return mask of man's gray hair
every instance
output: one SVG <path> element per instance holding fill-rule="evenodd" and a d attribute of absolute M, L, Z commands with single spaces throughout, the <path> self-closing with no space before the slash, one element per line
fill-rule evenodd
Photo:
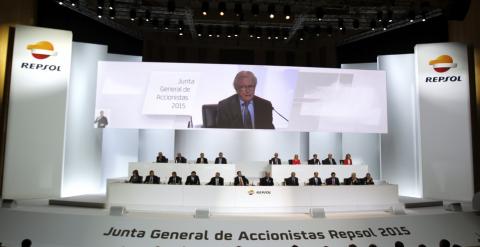
<path fill-rule="evenodd" d="M 241 80 L 239 79 L 247 78 L 251 78 L 255 87 L 257 84 L 257 79 L 253 72 L 249 71 L 241 71 L 239 72 L 238 72 L 234 79 L 233 85 L 236 91 L 237 89 L 238 91 L 238 82 Z"/>

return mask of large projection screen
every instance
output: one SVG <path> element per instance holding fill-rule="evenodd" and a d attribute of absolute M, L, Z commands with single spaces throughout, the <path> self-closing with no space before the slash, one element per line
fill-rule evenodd
<path fill-rule="evenodd" d="M 116 62 L 99 62 L 98 67 L 96 106 L 95 116 L 92 116 L 92 125 L 101 128 L 171 129 L 206 128 L 232 128 L 237 129 L 248 128 L 299 131 L 348 132 L 355 133 L 387 133 L 386 84 L 386 75 L 383 71 L 273 66 L 175 63 Z M 238 73 L 238 78 L 247 77 L 247 82 L 239 82 L 234 88 L 234 79 Z M 252 74 L 256 79 L 256 84 L 250 85 Z M 250 106 L 243 106 L 247 102 L 253 102 Z M 251 121 L 251 127 L 244 124 Z"/>

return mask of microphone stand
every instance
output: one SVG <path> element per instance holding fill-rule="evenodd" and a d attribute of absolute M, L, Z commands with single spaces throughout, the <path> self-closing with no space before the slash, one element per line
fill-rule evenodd
<path fill-rule="evenodd" d="M 286 118 L 276 110 L 274 109 L 276 108 L 272 107 L 272 110 L 276 113 L 286 121 L 288 122 L 290 121 Z"/>

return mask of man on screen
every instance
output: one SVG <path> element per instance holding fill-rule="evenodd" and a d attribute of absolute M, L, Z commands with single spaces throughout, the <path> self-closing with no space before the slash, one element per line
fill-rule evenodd
<path fill-rule="evenodd" d="M 217 128 L 259 129 L 274 129 L 272 115 L 273 108 L 271 102 L 254 95 L 257 83 L 257 79 L 251 71 L 239 71 L 234 79 L 233 85 L 237 93 L 223 100 L 218 103 L 217 124 Z"/>
<path fill-rule="evenodd" d="M 218 156 L 215 160 L 215 164 L 227 164 L 227 159 L 224 157 L 222 152 L 220 152 Z"/>
<path fill-rule="evenodd" d="M 220 173 L 218 172 L 216 172 L 215 176 L 211 178 L 211 179 L 209 183 L 207 183 L 207 185 L 222 186 L 224 185 L 224 180 L 221 176 L 220 178 Z"/>

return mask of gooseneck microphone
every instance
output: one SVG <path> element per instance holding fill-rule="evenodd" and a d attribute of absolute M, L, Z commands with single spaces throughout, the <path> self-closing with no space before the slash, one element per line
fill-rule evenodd
<path fill-rule="evenodd" d="M 272 106 L 272 110 L 286 121 L 288 122 L 290 121 L 281 114 Z"/>

